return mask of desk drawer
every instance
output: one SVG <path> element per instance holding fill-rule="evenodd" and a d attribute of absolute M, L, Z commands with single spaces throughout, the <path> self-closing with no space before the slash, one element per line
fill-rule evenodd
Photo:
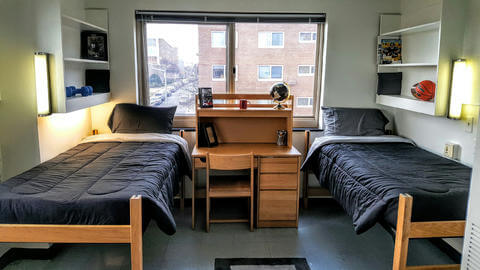
<path fill-rule="evenodd" d="M 297 168 L 298 164 L 297 162 L 297 158 L 262 158 L 261 161 L 261 173 L 297 173 Z"/>
<path fill-rule="evenodd" d="M 297 178 L 297 174 L 260 174 L 260 188 L 261 190 L 270 189 L 291 189 L 296 190 L 297 188 L 298 179 Z"/>
<path fill-rule="evenodd" d="M 260 191 L 259 212 L 259 220 L 297 220 L 297 191 L 289 191 Z"/>

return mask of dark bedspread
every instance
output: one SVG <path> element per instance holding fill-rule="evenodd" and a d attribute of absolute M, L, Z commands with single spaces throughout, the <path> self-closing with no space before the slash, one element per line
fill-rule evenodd
<path fill-rule="evenodd" d="M 8 180 L 0 185 L 0 224 L 78 224 L 99 225 L 112 224 L 116 225 L 129 224 L 129 198 L 134 194 L 142 195 L 144 229 L 152 217 L 166 234 L 173 234 L 176 230 L 176 225 L 172 214 L 174 194 L 178 193 L 179 179 L 187 165 L 181 147 L 174 143 L 144 142 L 100 142 L 81 144 L 30 170 Z"/>
<path fill-rule="evenodd" d="M 354 228 L 357 233 L 361 233 L 367 230 L 377 222 L 385 222 L 392 227 L 396 227 L 396 223 L 398 204 L 398 197 L 400 193 L 407 193 L 413 196 L 413 208 L 412 221 L 419 221 L 458 220 L 465 219 L 470 181 L 471 168 L 458 163 L 436 155 L 408 143 L 375 143 L 371 144 L 349 143 L 328 144 L 319 148 L 311 159 L 310 166 L 314 171 L 322 186 L 328 188 L 333 196 L 353 219 Z"/>

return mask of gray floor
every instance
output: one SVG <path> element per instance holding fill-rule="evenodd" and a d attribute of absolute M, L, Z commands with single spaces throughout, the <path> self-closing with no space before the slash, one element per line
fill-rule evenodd
<path fill-rule="evenodd" d="M 390 236 L 379 225 L 358 236 L 353 231 L 350 219 L 337 204 L 330 200 L 316 200 L 308 210 L 301 210 L 299 229 L 260 229 L 250 232 L 244 224 L 213 224 L 210 233 L 205 233 L 203 215 L 199 216 L 197 229 L 193 232 L 190 227 L 190 207 L 183 212 L 177 209 L 175 216 L 177 223 L 177 233 L 172 236 L 164 235 L 152 221 L 144 236 L 144 269 L 213 269 L 215 258 L 251 257 L 306 257 L 312 269 L 392 269 L 393 242 Z M 59 253 L 54 260 L 25 260 L 13 262 L 6 269 L 113 269 L 130 269 L 129 247 L 125 245 L 63 245 Z M 424 240 L 413 240 L 409 250 L 409 265 L 426 264 L 453 263 L 450 259 L 429 242 Z"/>

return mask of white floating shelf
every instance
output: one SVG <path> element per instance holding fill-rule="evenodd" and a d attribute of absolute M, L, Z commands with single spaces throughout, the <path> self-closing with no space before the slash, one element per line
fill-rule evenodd
<path fill-rule="evenodd" d="M 63 59 L 65 60 L 63 61 L 70 62 L 88 63 L 97 64 L 109 64 L 109 62 L 107 61 L 94 60 L 78 58 L 72 58 L 68 57 Z"/>
<path fill-rule="evenodd" d="M 413 97 L 397 95 L 376 95 L 376 103 L 386 106 L 407 110 L 430 115 L 435 115 L 435 103 L 432 101 L 424 101 L 417 99 Z"/>
<path fill-rule="evenodd" d="M 436 21 L 436 22 L 429 23 L 415 26 L 396 30 L 394 31 L 379 34 L 382 36 L 393 36 L 397 35 L 408 34 L 427 31 L 438 30 L 440 26 L 440 21 Z"/>
<path fill-rule="evenodd" d="M 378 67 L 393 67 L 391 68 L 398 67 L 396 68 L 403 67 L 435 67 L 438 65 L 435 63 L 402 63 L 400 64 L 379 64 Z"/>
<path fill-rule="evenodd" d="M 87 22 L 83 20 L 66 15 L 62 14 L 62 23 L 65 25 L 72 27 L 78 27 L 82 30 L 91 31 L 99 31 L 107 33 L 108 31 L 107 29 L 93 24 Z"/>
<path fill-rule="evenodd" d="M 108 93 L 94 93 L 93 95 L 82 97 L 84 96 L 80 96 L 68 97 L 66 99 L 66 112 L 70 112 L 98 105 L 109 102 L 111 97 L 111 95 L 108 91 Z"/>

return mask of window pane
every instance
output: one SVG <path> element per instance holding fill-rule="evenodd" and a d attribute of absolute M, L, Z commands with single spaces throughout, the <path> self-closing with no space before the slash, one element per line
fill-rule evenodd
<path fill-rule="evenodd" d="M 226 31 L 226 25 L 207 26 L 194 24 L 147 23 L 146 30 L 148 50 L 147 51 L 150 106 L 177 106 L 176 115 L 194 115 L 195 101 L 195 95 L 198 91 L 198 87 L 212 87 L 214 92 L 220 92 L 225 93 L 226 88 L 225 81 L 212 81 L 212 66 L 217 65 L 222 67 L 217 75 L 225 79 L 224 66 L 226 62 L 225 48 L 218 48 L 212 49 L 212 40 L 211 31 Z"/>
<path fill-rule="evenodd" d="M 235 28 L 238 33 L 238 47 L 235 51 L 235 63 L 241 71 L 238 75 L 238 81 L 235 82 L 235 93 L 258 93 L 263 94 L 268 93 L 272 84 L 278 81 L 284 81 L 288 83 L 291 89 L 291 93 L 297 97 L 313 97 L 314 89 L 314 76 L 299 76 L 299 66 L 306 66 L 306 74 L 310 73 L 310 65 L 315 65 L 316 61 L 316 42 L 310 42 L 304 43 L 298 42 L 300 33 L 305 31 L 311 40 L 311 32 L 316 33 L 318 24 L 274 23 L 236 23 Z M 294 116 L 313 116 L 313 106 L 306 106 L 304 107 L 295 108 Z M 275 43 L 283 46 L 270 48 L 266 46 L 260 46 L 265 44 L 269 36 L 271 46 Z M 255 42 L 254 38 L 259 38 L 258 42 Z M 268 35 L 263 33 L 271 33 Z"/>
<path fill-rule="evenodd" d="M 280 66 L 272 66 L 271 71 L 271 78 L 277 79 L 281 79 L 283 74 L 281 73 L 283 73 L 282 69 L 284 69 Z"/>
<path fill-rule="evenodd" d="M 211 35 L 212 48 L 225 48 L 226 46 L 226 32 L 222 31 L 213 31 L 212 30 Z"/>
<path fill-rule="evenodd" d="M 311 34 L 308 32 L 301 32 L 300 35 L 300 41 L 309 41 L 311 38 Z"/>
<path fill-rule="evenodd" d="M 224 80 L 225 78 L 225 66 L 221 65 L 223 66 L 214 65 L 212 68 L 212 77 L 213 79 L 217 79 Z"/>
<path fill-rule="evenodd" d="M 272 46 L 283 46 L 283 33 L 272 33 Z"/>
<path fill-rule="evenodd" d="M 306 74 L 310 73 L 310 66 L 299 66 L 299 73 L 302 74 Z"/>
<path fill-rule="evenodd" d="M 259 66 L 258 71 L 258 78 L 261 79 L 270 79 L 270 66 Z"/>
<path fill-rule="evenodd" d="M 315 31 L 313 34 L 312 32 L 312 39 L 315 40 L 316 40 L 317 34 Z"/>

